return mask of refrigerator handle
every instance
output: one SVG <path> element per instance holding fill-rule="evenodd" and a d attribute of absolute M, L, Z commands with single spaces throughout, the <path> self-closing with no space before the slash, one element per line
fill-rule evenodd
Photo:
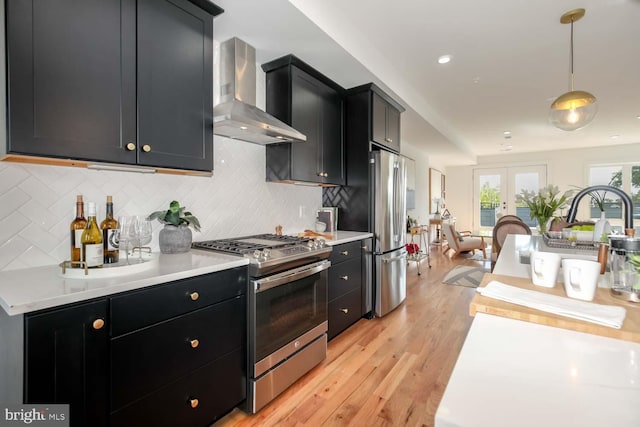
<path fill-rule="evenodd" d="M 394 215 L 393 216 L 392 232 L 392 236 L 400 242 L 401 241 L 400 236 L 401 229 L 399 226 L 401 222 L 400 217 L 401 213 L 399 207 L 399 196 L 400 198 L 399 189 L 400 185 L 399 180 L 399 162 L 395 161 L 393 164 L 393 198 L 392 202 Z"/>
<path fill-rule="evenodd" d="M 389 258 L 382 258 L 382 262 L 385 263 L 392 263 L 397 261 L 404 260 L 406 259 L 406 255 L 403 251 L 403 254 L 401 255 Z"/>

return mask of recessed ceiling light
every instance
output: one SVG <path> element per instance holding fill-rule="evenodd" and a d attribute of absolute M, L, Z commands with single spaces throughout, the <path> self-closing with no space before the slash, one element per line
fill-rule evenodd
<path fill-rule="evenodd" d="M 242 130 L 246 130 L 249 129 L 245 126 L 240 126 L 240 129 Z"/>
<path fill-rule="evenodd" d="M 451 55 L 443 55 L 438 58 L 438 63 L 441 64 L 445 64 L 450 62 L 451 60 Z"/>
<path fill-rule="evenodd" d="M 506 136 L 507 135 L 511 135 L 511 131 L 507 131 L 509 130 L 505 131 L 502 133 Z"/>
<path fill-rule="evenodd" d="M 638 119 L 640 119 L 640 115 L 639 115 L 635 117 Z"/>
<path fill-rule="evenodd" d="M 614 135 L 611 135 L 610 137 L 611 139 L 615 139 L 619 138 L 620 135 L 616 135 L 618 134 Z"/>
<path fill-rule="evenodd" d="M 480 77 L 477 77 L 477 76 L 473 78 L 472 81 L 475 85 L 476 84 L 480 82 Z"/>

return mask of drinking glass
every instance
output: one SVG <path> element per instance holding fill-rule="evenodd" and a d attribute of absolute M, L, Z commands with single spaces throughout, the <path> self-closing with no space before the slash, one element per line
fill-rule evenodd
<path fill-rule="evenodd" d="M 132 217 L 128 216 L 120 216 L 118 219 L 118 231 L 117 229 L 118 246 L 120 250 L 125 252 L 126 264 L 129 265 L 129 250 L 132 246 L 132 239 L 133 237 L 131 232 L 132 226 Z"/>
<path fill-rule="evenodd" d="M 152 227 L 150 222 L 145 218 L 140 216 L 136 216 L 134 221 L 133 226 L 135 230 L 135 237 L 137 238 L 138 246 L 139 253 L 138 262 L 143 262 L 142 257 L 142 252 L 143 246 L 149 244 L 152 239 Z"/>

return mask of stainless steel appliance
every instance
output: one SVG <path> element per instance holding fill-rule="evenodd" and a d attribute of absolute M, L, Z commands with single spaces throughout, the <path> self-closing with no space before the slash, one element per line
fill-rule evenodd
<path fill-rule="evenodd" d="M 384 316 L 403 302 L 406 296 L 406 272 L 407 256 L 405 247 L 406 239 L 405 223 L 406 215 L 406 185 L 407 175 L 405 158 L 385 150 L 371 152 L 371 158 L 374 184 L 371 193 L 373 209 L 370 210 L 375 240 L 374 245 L 375 286 L 374 291 L 374 311 L 376 316 Z"/>
<path fill-rule="evenodd" d="M 214 107 L 214 130 L 215 134 L 259 144 L 264 144 L 290 142 L 306 142 L 306 136 L 283 122 L 256 107 L 256 71 L 255 48 L 235 37 L 220 44 L 220 103 Z"/>
<path fill-rule="evenodd" d="M 288 236 L 265 234 L 245 237 L 192 243 L 194 248 L 228 253 L 249 258 L 248 321 L 248 377 L 246 411 L 254 414 L 326 357 L 328 320 L 327 314 L 328 260 L 332 248 L 324 245 L 324 241 Z"/>

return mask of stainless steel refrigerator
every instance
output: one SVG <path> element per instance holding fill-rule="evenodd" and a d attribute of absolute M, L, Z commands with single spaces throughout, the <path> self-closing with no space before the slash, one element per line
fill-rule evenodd
<path fill-rule="evenodd" d="M 376 316 L 382 317 L 394 309 L 403 302 L 406 296 L 406 275 L 407 255 L 405 247 L 406 239 L 406 188 L 407 176 L 406 161 L 402 156 L 381 150 L 371 152 L 373 185 L 370 189 L 371 205 L 371 223 L 374 227 L 374 264 L 375 268 L 374 277 L 374 311 Z"/>

